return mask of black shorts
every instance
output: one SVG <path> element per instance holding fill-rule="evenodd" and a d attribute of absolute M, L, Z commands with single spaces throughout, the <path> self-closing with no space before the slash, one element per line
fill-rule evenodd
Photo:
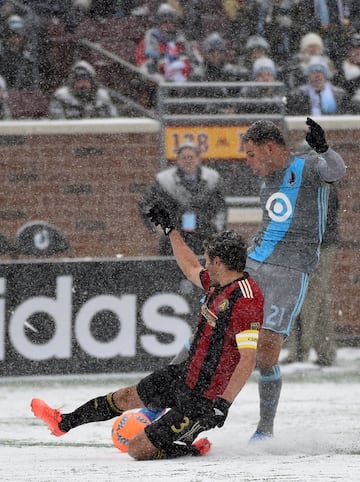
<path fill-rule="evenodd" d="M 191 444 L 200 432 L 207 430 L 206 421 L 210 415 L 212 408 L 212 402 L 190 389 L 183 381 L 183 365 L 169 365 L 162 369 L 158 370 L 141 380 L 137 386 L 137 392 L 146 407 L 151 408 L 170 408 L 162 417 L 155 421 L 145 429 L 146 434 L 153 445 L 160 449 L 164 449 L 169 446 L 175 441 L 181 441 L 187 444 Z"/>

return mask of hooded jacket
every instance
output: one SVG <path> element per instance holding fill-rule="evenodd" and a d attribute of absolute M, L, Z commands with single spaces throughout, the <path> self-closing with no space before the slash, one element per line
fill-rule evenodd
<path fill-rule="evenodd" d="M 147 216 L 148 211 L 154 204 L 159 203 L 168 209 L 175 226 L 181 233 L 187 243 L 196 254 L 203 254 L 203 242 L 212 232 L 219 232 L 226 228 L 226 207 L 223 193 L 224 189 L 219 173 L 213 169 L 200 165 L 195 179 L 189 181 L 179 167 L 173 166 L 158 173 L 154 184 L 149 187 L 139 204 L 141 214 L 145 224 L 150 230 L 154 229 Z M 162 236 L 160 240 L 159 255 L 172 255 L 172 250 L 167 236 Z"/>
<path fill-rule="evenodd" d="M 118 116 L 117 108 L 112 101 L 108 91 L 105 87 L 100 86 L 96 80 L 96 73 L 93 67 L 87 62 L 82 60 L 75 63 L 71 70 L 65 85 L 58 88 L 54 93 L 50 101 L 49 112 L 49 117 L 53 119 L 75 119 L 98 118 L 110 118 Z M 76 79 L 81 77 L 90 79 L 92 86 L 91 90 L 84 97 L 74 89 L 74 83 Z"/>

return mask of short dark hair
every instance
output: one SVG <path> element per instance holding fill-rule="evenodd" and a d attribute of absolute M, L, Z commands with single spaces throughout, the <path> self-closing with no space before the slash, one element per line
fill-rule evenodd
<path fill-rule="evenodd" d="M 217 255 L 225 265 L 230 269 L 240 272 L 244 270 L 246 261 L 247 251 L 246 242 L 240 234 L 233 231 L 225 231 L 213 234 L 204 241 L 203 246 L 208 255 L 212 261 Z"/>
<path fill-rule="evenodd" d="M 242 137 L 242 141 L 245 142 L 251 141 L 255 144 L 259 145 L 267 142 L 272 141 L 280 145 L 286 145 L 285 139 L 283 133 L 277 125 L 271 121 L 267 120 L 260 120 L 253 123 Z"/>

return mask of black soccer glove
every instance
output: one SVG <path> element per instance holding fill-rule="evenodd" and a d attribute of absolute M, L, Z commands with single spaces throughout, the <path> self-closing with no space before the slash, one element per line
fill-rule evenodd
<path fill-rule="evenodd" d="M 306 140 L 310 147 L 318 153 L 323 153 L 327 151 L 329 147 L 326 141 L 325 133 L 322 127 L 312 119 L 309 117 L 307 117 L 306 124 L 310 127 L 306 135 Z"/>
<path fill-rule="evenodd" d="M 209 428 L 219 427 L 223 426 L 227 417 L 228 413 L 231 403 L 224 399 L 219 397 L 213 401 L 212 413 L 208 420 L 208 424 Z"/>
<path fill-rule="evenodd" d="M 172 223 L 170 215 L 168 211 L 164 207 L 159 204 L 155 204 L 149 211 L 147 215 L 150 219 L 156 226 L 160 225 L 164 231 L 165 235 L 169 235 L 172 230 L 175 229 L 174 223 Z"/>

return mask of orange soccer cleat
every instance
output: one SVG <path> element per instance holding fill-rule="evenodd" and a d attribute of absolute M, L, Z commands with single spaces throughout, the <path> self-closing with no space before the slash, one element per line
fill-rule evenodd
<path fill-rule="evenodd" d="M 35 416 L 43 421 L 47 424 L 50 431 L 55 436 L 59 437 L 67 433 L 60 430 L 59 425 L 62 419 L 61 411 L 54 409 L 47 405 L 44 401 L 40 399 L 34 398 L 31 402 L 31 408 Z"/>
<path fill-rule="evenodd" d="M 207 454 L 210 450 L 212 444 L 211 443 L 207 438 L 201 438 L 193 443 L 192 446 L 195 450 L 193 451 L 193 455 L 200 456 Z"/>

